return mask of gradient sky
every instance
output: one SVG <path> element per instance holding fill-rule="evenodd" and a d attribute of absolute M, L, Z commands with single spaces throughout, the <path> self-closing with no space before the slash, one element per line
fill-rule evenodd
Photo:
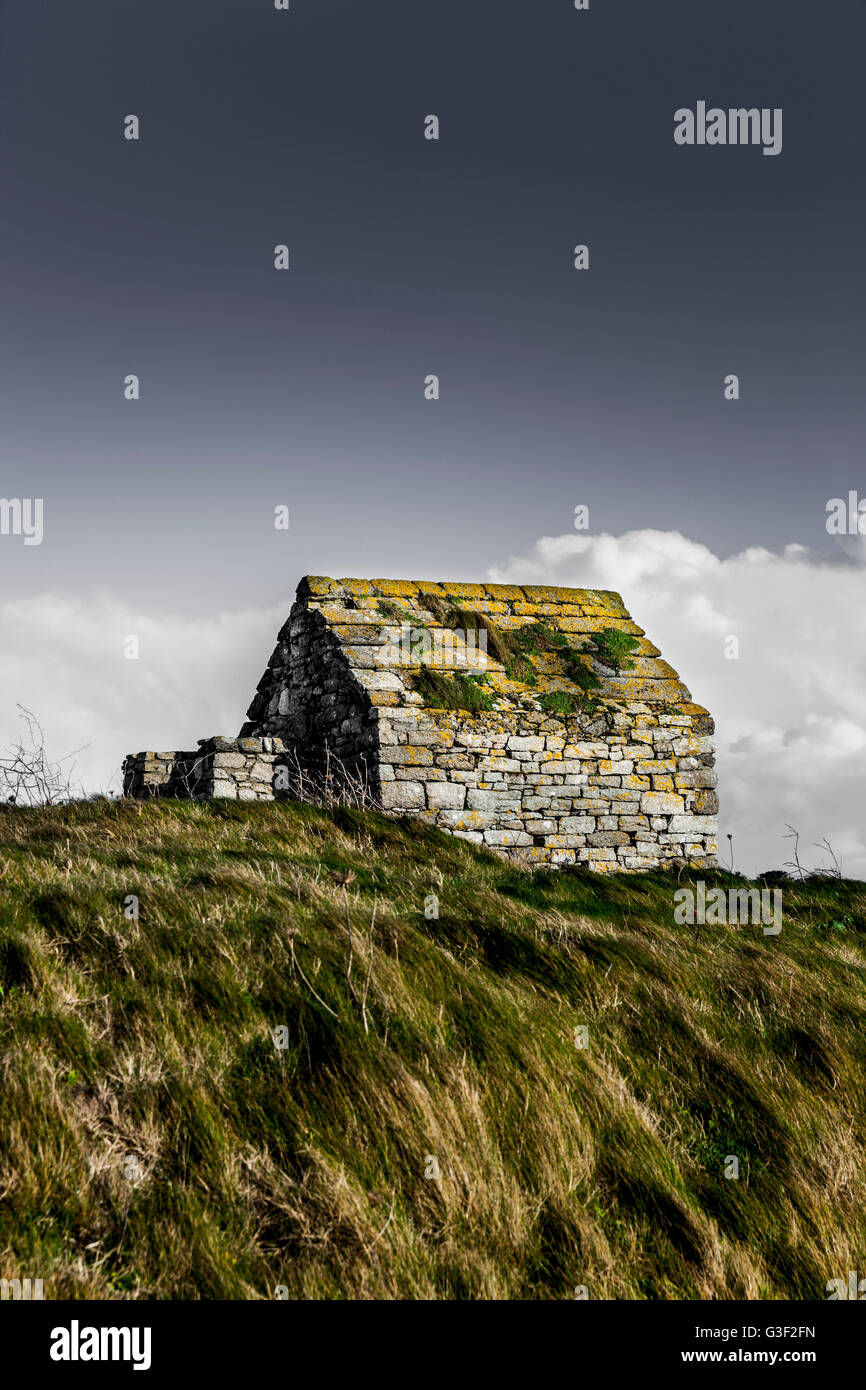
<path fill-rule="evenodd" d="M 44 497 L 46 536 L 40 548 L 0 539 L 0 583 L 7 598 L 49 591 L 112 596 L 185 615 L 280 600 L 305 572 L 474 577 L 542 535 L 568 532 L 576 503 L 589 504 L 592 532 L 674 528 L 728 556 L 748 545 L 796 541 L 833 551 L 824 527 L 826 499 L 866 485 L 864 476 L 862 70 L 866 17 L 862 0 L 593 0 L 586 14 L 562 0 L 294 0 L 287 14 L 263 0 L 6 0 L 0 4 L 0 304 L 0 495 Z M 784 152 L 772 159 L 753 148 L 677 148 L 673 111 L 697 103 L 784 108 Z M 590 273 L 571 268 L 574 243 L 590 244 Z M 124 402 L 123 377 L 140 374 L 143 399 Z M 291 272 L 273 270 L 275 243 L 291 246 Z M 723 376 L 740 374 L 742 400 L 723 400 Z M 291 507 L 291 532 L 273 530 L 274 505 Z M 441 376 L 441 401 L 423 400 L 426 374 Z M 140 142 L 122 139 L 126 114 L 141 117 Z M 439 143 L 422 138 L 428 112 L 441 118 Z"/>

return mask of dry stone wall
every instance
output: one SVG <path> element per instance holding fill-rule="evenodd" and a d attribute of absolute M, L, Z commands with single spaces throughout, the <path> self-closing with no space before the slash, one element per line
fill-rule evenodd
<path fill-rule="evenodd" d="M 562 722 L 527 712 L 516 719 L 478 718 L 471 730 L 453 716 L 422 719 L 402 715 L 379 720 L 382 796 L 385 807 L 414 814 L 462 837 L 500 849 L 521 850 L 529 862 L 582 863 L 599 870 L 649 868 L 684 858 L 709 864 L 716 852 L 716 795 L 710 738 L 695 734 L 690 720 L 684 716 L 645 713 L 615 717 L 605 734 L 588 739 Z"/>
<path fill-rule="evenodd" d="M 533 864 L 582 864 L 603 872 L 689 863 L 711 867 L 717 854 L 713 722 L 630 616 L 617 593 L 546 587 L 306 577 L 261 680 L 239 738 L 203 740 L 197 754 L 138 754 L 124 764 L 126 794 L 215 796 L 264 799 L 316 789 L 374 803 L 389 812 L 413 815 L 462 837 Z M 456 690 L 473 708 L 449 707 Z M 615 656 L 624 640 L 631 645 L 626 656 Z"/>
<path fill-rule="evenodd" d="M 128 756 L 123 763 L 123 795 L 139 799 L 164 796 L 197 799 L 216 797 L 245 800 L 273 800 L 281 779 L 275 770 L 285 762 L 285 747 L 279 738 L 245 738 L 233 739 L 215 737 L 199 741 L 197 752 L 145 752 Z"/>

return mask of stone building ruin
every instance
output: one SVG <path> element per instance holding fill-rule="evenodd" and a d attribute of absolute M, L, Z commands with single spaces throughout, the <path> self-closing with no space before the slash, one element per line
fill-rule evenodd
<path fill-rule="evenodd" d="M 204 738 L 195 751 L 132 754 L 124 761 L 124 795 L 267 800 L 321 793 L 422 819 L 446 831 L 526 862 L 551 865 L 580 864 L 602 872 L 716 863 L 718 806 L 712 737 L 715 725 L 612 592 L 544 586 L 328 578 L 305 576 L 237 738 Z"/>

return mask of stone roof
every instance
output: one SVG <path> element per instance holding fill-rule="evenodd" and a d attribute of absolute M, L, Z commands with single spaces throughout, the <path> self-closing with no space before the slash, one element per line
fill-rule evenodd
<path fill-rule="evenodd" d="M 591 693 L 599 708 L 620 709 L 643 704 L 672 715 L 689 715 L 696 732 L 713 732 L 709 712 L 693 702 L 691 693 L 629 614 L 619 594 L 610 591 L 534 585 L 509 585 L 445 581 L 304 577 L 298 587 L 298 598 L 309 611 L 318 611 L 338 641 L 346 662 L 374 705 L 428 708 L 426 698 L 413 687 L 423 665 L 432 671 L 463 671 L 481 679 L 487 697 L 499 712 L 539 709 L 539 697 L 558 691 L 580 699 L 580 687 L 567 673 L 577 659 L 601 684 Z M 516 678 L 494 654 L 497 633 L 507 636 L 535 624 L 558 635 L 558 648 L 547 640 L 544 651 L 529 651 L 518 669 L 529 679 Z M 605 665 L 591 635 L 613 630 L 635 639 L 625 670 Z M 484 639 L 471 632 L 471 621 L 490 629 Z M 478 642 L 487 640 L 487 657 L 477 655 Z M 459 615 L 477 615 L 461 628 Z"/>

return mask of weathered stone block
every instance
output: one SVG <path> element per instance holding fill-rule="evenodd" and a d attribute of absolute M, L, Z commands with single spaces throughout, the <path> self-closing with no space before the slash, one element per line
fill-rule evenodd
<path fill-rule="evenodd" d="M 532 836 L 522 831 L 485 831 L 483 836 L 484 842 L 492 846 L 528 846 L 533 844 Z"/>
<path fill-rule="evenodd" d="M 434 782 L 427 783 L 427 804 L 430 808 L 441 809 L 462 809 L 465 803 L 466 789 L 462 784 L 446 781 Z"/>
<path fill-rule="evenodd" d="M 640 799 L 641 812 L 649 816 L 674 815 L 682 813 L 686 807 L 682 797 L 670 792 L 649 792 L 642 795 Z"/>
<path fill-rule="evenodd" d="M 676 815 L 671 818 L 668 829 L 670 835 L 689 834 L 697 837 L 716 834 L 716 823 L 713 816 L 691 815 Z"/>
<path fill-rule="evenodd" d="M 214 781 L 213 786 L 213 794 L 215 797 L 229 799 L 238 799 L 238 790 L 237 786 L 234 782 L 226 781 L 222 781 L 218 782 Z"/>
<path fill-rule="evenodd" d="M 400 764 L 419 766 L 432 765 L 434 760 L 432 750 L 427 747 L 407 744 L 384 746 L 380 749 L 380 756 L 387 763 L 393 766 Z"/>
<path fill-rule="evenodd" d="M 422 783 L 415 781 L 396 781 L 383 784 L 381 791 L 381 801 L 384 808 L 401 810 L 420 809 L 426 805 L 425 787 Z"/>
<path fill-rule="evenodd" d="M 500 792 L 495 790 L 489 789 L 482 790 L 470 788 L 467 794 L 467 803 L 469 808 L 482 811 L 518 811 L 520 807 L 520 797 L 509 791 Z"/>
<path fill-rule="evenodd" d="M 212 765 L 216 768 L 226 769 L 230 768 L 235 769 L 241 769 L 246 767 L 249 760 L 243 753 L 214 753 L 212 761 Z"/>

